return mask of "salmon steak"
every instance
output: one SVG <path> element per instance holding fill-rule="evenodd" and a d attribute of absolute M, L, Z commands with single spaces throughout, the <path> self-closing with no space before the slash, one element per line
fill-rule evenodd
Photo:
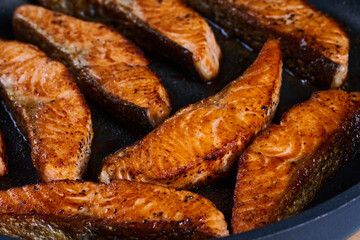
<path fill-rule="evenodd" d="M 159 54 L 172 59 L 185 67 L 205 81 L 211 81 L 218 75 L 221 52 L 213 33 L 206 21 L 197 13 L 188 7 L 180 0 L 80 0 L 76 1 L 70 0 L 37 0 L 43 5 L 54 10 L 59 11 L 88 20 L 99 21 L 113 26 L 145 49 Z"/>
<path fill-rule="evenodd" d="M 0 178 L 8 173 L 8 161 L 6 153 L 6 148 L 4 136 L 2 132 L 0 130 Z"/>
<path fill-rule="evenodd" d="M 335 90 L 314 93 L 308 101 L 296 105 L 283 115 L 279 125 L 273 124 L 257 136 L 240 158 L 235 190 L 234 204 L 232 218 L 232 227 L 234 234 L 254 229 L 283 219 L 296 214 L 303 210 L 313 199 L 317 191 L 330 176 L 345 162 L 353 157 L 360 145 L 360 93 L 356 92 L 351 93 Z"/>
<path fill-rule="evenodd" d="M 105 158 L 99 180 L 106 183 L 114 179 L 125 179 L 134 181 L 145 182 L 177 188 L 189 188 L 209 183 L 217 179 L 228 175 L 233 168 L 240 154 L 250 142 L 257 133 L 268 125 L 272 118 L 279 101 L 279 95 L 281 83 L 282 63 L 280 46 L 278 40 L 269 40 L 266 44 L 256 60 L 241 77 L 228 84 L 224 89 L 215 95 L 180 110 L 141 140 Z"/>
<path fill-rule="evenodd" d="M 96 183 L 70 180 L 61 180 L 48 183 L 19 187 L 4 191 L 0 191 L 0 233 L 15 237 L 27 239 L 168 239 L 202 239 L 228 236 L 227 224 L 222 213 L 218 210 L 212 202 L 201 196 L 188 191 L 181 191 L 148 184 L 125 181 L 114 181 L 108 185 Z"/>
<path fill-rule="evenodd" d="M 218 24 L 228 31 L 232 35 L 238 37 L 253 48 L 259 49 L 269 36 L 272 36 L 280 39 L 284 56 L 284 62 L 291 71 L 300 77 L 308 80 L 318 86 L 324 89 L 333 88 L 338 88 L 343 85 L 346 80 L 348 71 L 349 39 L 339 24 L 325 14 L 317 10 L 311 5 L 304 0 L 183 0 L 190 6 Z"/>
<path fill-rule="evenodd" d="M 86 102 L 79 90 L 69 70 L 61 63 L 50 59 L 37 48 L 31 45 L 13 41 L 0 40 L 0 91 L 2 98 L 7 105 L 17 125 L 30 144 L 32 161 L 42 181 L 48 181 L 62 179 L 80 179 L 85 171 L 88 163 L 92 138 L 92 125 L 91 114 Z"/>
<path fill-rule="evenodd" d="M 15 11 L 13 20 L 14 32 L 18 39 L 23 40 L 36 45 L 49 56 L 62 62 L 70 69 L 82 91 L 88 96 L 98 102 L 111 113 L 123 122 L 134 125 L 139 125 L 146 129 L 150 129 L 163 122 L 170 113 L 170 104 L 168 95 L 159 78 L 148 67 L 148 62 L 139 48 L 112 29 L 102 24 L 83 21 L 63 14 L 32 5 L 22 5 Z"/>

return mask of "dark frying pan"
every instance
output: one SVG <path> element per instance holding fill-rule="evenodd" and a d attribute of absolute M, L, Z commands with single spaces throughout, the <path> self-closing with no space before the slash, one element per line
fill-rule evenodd
<path fill-rule="evenodd" d="M 277 223 L 245 233 L 230 236 L 226 239 L 345 239 L 360 229 L 360 154 L 358 154 L 335 174 L 318 193 L 310 206 L 302 213 Z M 215 93 L 242 73 L 253 61 L 257 55 L 239 41 L 228 38 L 222 30 L 213 26 L 224 56 L 219 77 L 213 84 L 205 84 L 195 79 L 184 70 L 160 57 L 147 52 L 148 57 L 151 61 L 151 67 L 161 78 L 170 96 L 174 112 L 182 107 Z M 107 155 L 122 147 L 126 146 L 146 135 L 121 125 L 104 111 L 95 103 L 88 100 L 92 112 L 95 136 L 93 141 L 91 158 L 86 178 L 96 182 L 102 159 Z M 37 183 L 39 179 L 31 161 L 29 144 L 18 131 L 4 105 L 0 103 L 0 128 L 4 131 L 9 157 L 9 174 L 0 180 L 0 189 L 7 189 L 28 184 Z M 344 89 L 354 91 L 360 91 L 360 70 L 357 72 L 360 67 L 360 7 L 360 1 L 356 0 L 339 1 L 335 0 L 322 1 L 318 0 L 310 0 L 316 7 L 336 19 L 345 29 L 350 39 L 350 54 L 349 79 Z M 282 114 L 294 104 L 308 99 L 313 91 L 319 90 L 307 82 L 293 76 L 288 71 L 284 71 L 280 104 L 274 121 L 278 122 Z M 224 214 L 228 223 L 230 223 L 234 184 L 235 184 L 235 173 L 231 176 L 210 186 L 192 190 L 213 201 Z M 12 13 L 17 6 L 26 3 L 35 3 L 30 0 L 0 0 L 0 38 L 13 39 L 11 23 Z M 12 239 L 5 236 L 0 236 L 0 239 Z"/>

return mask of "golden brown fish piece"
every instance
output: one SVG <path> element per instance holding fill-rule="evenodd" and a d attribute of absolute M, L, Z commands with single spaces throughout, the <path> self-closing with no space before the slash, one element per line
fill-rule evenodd
<path fill-rule="evenodd" d="M 27 41 L 38 46 L 51 57 L 61 61 L 68 66 L 76 78 L 81 90 L 93 99 L 98 102 L 119 119 L 128 124 L 130 123 L 140 125 L 146 129 L 150 129 L 163 122 L 170 113 L 170 104 L 168 96 L 159 78 L 148 67 L 148 62 L 140 49 L 112 29 L 102 24 L 87 22 L 56 12 L 41 7 L 30 5 L 22 5 L 15 11 L 13 23 L 15 35 L 18 39 Z"/>
<path fill-rule="evenodd" d="M 166 57 L 170 58 L 187 67 L 194 73 L 201 77 L 205 81 L 209 81 L 213 79 L 218 75 L 221 52 L 211 29 L 204 19 L 193 10 L 185 6 L 181 0 L 80 0 L 76 1 L 70 0 L 37 0 L 46 7 L 85 19 L 103 22 L 113 26 L 121 31 L 128 37 L 147 50 L 155 52 Z"/>
<path fill-rule="evenodd" d="M 31 156 L 35 167 L 42 181 L 47 181 L 61 179 L 80 179 L 86 168 L 90 153 L 90 146 L 92 138 L 92 124 L 90 111 L 73 78 L 67 68 L 59 62 L 51 60 L 37 48 L 31 45 L 13 41 L 0 40 L 0 92 L 18 126 L 31 145 Z"/>
<path fill-rule="evenodd" d="M 3 133 L 0 130 L 0 178 L 8 173 L 8 162 L 6 153 L 6 149 L 4 137 Z"/>
<path fill-rule="evenodd" d="M 49 238 L 54 239 L 115 239 L 116 236 L 120 239 L 201 239 L 226 236 L 229 234 L 224 216 L 215 206 L 212 202 L 201 196 L 187 191 L 181 191 L 148 184 L 125 181 L 115 181 L 107 185 L 98 183 L 63 180 L 15 188 L 5 191 L 0 191 L 0 233 L 11 236 L 29 239 Z"/>
<path fill-rule="evenodd" d="M 323 88 L 337 88 L 344 84 L 347 76 L 348 68 L 349 40 L 342 28 L 332 19 L 325 14 L 317 10 L 311 5 L 304 0 L 185 0 L 185 2 L 207 17 L 226 29 L 231 34 L 237 36 L 252 47 L 259 49 L 269 36 L 273 36 L 280 39 L 284 56 L 284 63 L 295 73 L 309 80 L 313 83 Z"/>
<path fill-rule="evenodd" d="M 232 225 L 234 233 L 246 231 L 266 225 L 298 213 L 312 200 L 316 192 L 331 175 L 346 161 L 350 159 L 359 147 L 360 141 L 360 93 L 349 93 L 334 90 L 314 93 L 310 100 L 295 106 L 284 115 L 279 125 L 273 124 L 261 133 L 241 156 L 239 166 L 235 191 Z"/>
<path fill-rule="evenodd" d="M 279 101 L 279 94 L 281 83 L 282 64 L 280 46 L 278 40 L 271 40 L 266 43 L 257 60 L 242 76 L 232 82 L 217 94 L 202 101 L 188 106 L 180 110 L 173 116 L 138 142 L 109 156 L 104 161 L 99 181 L 108 182 L 113 179 L 124 179 L 180 188 L 187 188 L 201 185 L 227 175 L 235 164 L 239 156 L 258 131 L 266 127 L 271 120 Z"/>

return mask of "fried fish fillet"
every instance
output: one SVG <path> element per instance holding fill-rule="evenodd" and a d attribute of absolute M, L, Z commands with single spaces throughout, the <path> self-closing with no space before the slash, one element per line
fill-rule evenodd
<path fill-rule="evenodd" d="M 8 173 L 8 163 L 7 159 L 6 150 L 5 142 L 3 133 L 0 130 L 0 178 Z"/>
<path fill-rule="evenodd" d="M 204 19 L 194 11 L 183 4 L 181 0 L 80 0 L 76 1 L 70 0 L 37 0 L 46 7 L 88 20 L 93 20 L 103 22 L 113 26 L 122 32 L 128 37 L 147 50 L 151 51 L 172 59 L 181 64 L 188 67 L 192 72 L 198 75 L 205 81 L 209 81 L 213 79 L 218 75 L 221 52 L 211 29 Z"/>
<path fill-rule="evenodd" d="M 281 39 L 282 48 L 284 56 L 284 63 L 296 74 L 309 80 L 313 83 L 323 88 L 338 88 L 345 82 L 348 70 L 349 40 L 345 33 L 339 24 L 325 14 L 317 10 L 311 5 L 304 0 L 183 0 L 188 4 L 207 17 L 226 29 L 233 35 L 237 36 L 252 47 L 259 49 L 269 36 L 274 36 Z"/>
<path fill-rule="evenodd" d="M 281 83 L 282 63 L 280 46 L 278 40 L 268 40 L 255 63 L 240 77 L 232 82 L 217 94 L 202 101 L 188 106 L 180 110 L 173 116 L 138 142 L 105 158 L 99 180 L 106 183 L 113 179 L 124 179 L 180 188 L 187 188 L 205 184 L 228 174 L 235 164 L 240 154 L 250 142 L 257 132 L 266 127 L 270 122 L 278 104 Z"/>
<path fill-rule="evenodd" d="M 51 60 L 37 48 L 31 45 L 13 41 L 0 40 L 0 92 L 18 126 L 31 145 L 31 156 L 35 167 L 42 181 L 47 181 L 61 179 L 80 179 L 86 168 L 90 153 L 90 146 L 92 138 L 92 125 L 91 114 L 86 102 L 75 83 L 73 78 L 67 68 L 59 62 Z"/>
<path fill-rule="evenodd" d="M 170 113 L 170 103 L 167 93 L 160 80 L 148 67 L 148 62 L 140 49 L 112 29 L 102 24 L 82 21 L 69 16 L 40 7 L 31 5 L 23 5 L 15 11 L 13 20 L 14 32 L 18 39 L 27 41 L 38 46 L 51 57 L 61 61 L 69 67 L 82 91 L 106 108 L 111 113 L 124 122 L 140 125 L 145 129 L 150 129 L 163 122 Z"/>
<path fill-rule="evenodd" d="M 114 239 L 118 236 L 118 239 L 201 239 L 226 236 L 229 234 L 223 214 L 218 210 L 212 202 L 201 196 L 187 191 L 179 191 L 148 184 L 125 181 L 115 181 L 107 185 L 98 183 L 63 180 L 15 188 L 5 191 L 0 191 L 0 233 L 11 236 L 29 239 Z"/>
<path fill-rule="evenodd" d="M 313 198 L 316 192 L 329 177 L 346 161 L 351 159 L 360 145 L 360 93 L 349 93 L 334 90 L 330 91 L 317 92 L 306 102 L 296 105 L 284 115 L 279 125 L 273 124 L 261 133 L 241 156 L 236 183 L 232 223 L 233 232 L 238 233 L 260 227 L 269 224 L 300 212 Z"/>

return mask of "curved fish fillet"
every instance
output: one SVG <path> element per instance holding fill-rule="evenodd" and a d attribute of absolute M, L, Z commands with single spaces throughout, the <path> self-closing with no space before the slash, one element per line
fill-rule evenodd
<path fill-rule="evenodd" d="M 6 149 L 4 137 L 3 133 L 0 130 L 0 178 L 8 173 L 8 162 L 6 153 Z"/>
<path fill-rule="evenodd" d="M 223 214 L 217 210 L 214 204 L 203 197 L 187 191 L 178 191 L 153 185 L 124 181 L 115 181 L 108 185 L 96 183 L 64 180 L 15 188 L 5 191 L 0 191 L 0 233 L 12 236 L 30 239 L 48 238 L 55 239 L 113 239 L 117 238 L 122 239 L 201 239 L 226 236 L 229 234 Z"/>
<path fill-rule="evenodd" d="M 284 61 L 293 72 L 308 79 L 315 84 L 323 88 L 337 88 L 344 84 L 346 79 L 348 70 L 349 40 L 345 33 L 339 24 L 325 14 L 317 10 L 311 5 L 304 0 L 184 0 L 188 4 L 229 31 L 234 35 L 240 38 L 253 47 L 260 48 L 269 36 L 274 36 L 281 39 L 284 56 Z"/>
<path fill-rule="evenodd" d="M 181 0 L 81 0 L 77 1 L 67 0 L 38 0 L 40 3 L 49 8 L 82 18 L 104 22 L 112 25 L 121 31 L 127 36 L 141 46 L 150 51 L 154 51 L 161 55 L 168 57 L 188 67 L 192 71 L 199 75 L 205 81 L 209 81 L 213 79 L 218 75 L 221 52 L 211 29 L 204 19 L 194 11 L 183 4 Z"/>
<path fill-rule="evenodd" d="M 90 146 L 92 138 L 92 124 L 90 111 L 73 78 L 65 66 L 56 61 L 52 61 L 34 46 L 14 41 L 8 41 L 0 40 L 0 86 L 2 97 L 7 104 L 18 126 L 30 143 L 32 150 L 31 154 L 34 165 L 38 172 L 41 180 L 46 181 L 61 179 L 80 179 L 86 168 L 90 153 Z"/>
<path fill-rule="evenodd" d="M 145 128 L 152 128 L 164 121 L 170 113 L 170 104 L 168 96 L 160 80 L 148 67 L 148 63 L 140 49 L 110 28 L 102 24 L 87 22 L 56 12 L 32 5 L 23 5 L 15 11 L 13 24 L 16 36 L 20 39 L 37 45 L 51 57 L 63 61 L 77 78 L 81 90 L 108 109 L 112 113 L 121 120 L 141 125 Z"/>
<path fill-rule="evenodd" d="M 272 125 L 261 133 L 241 156 L 236 183 L 232 223 L 233 232 L 238 233 L 260 227 L 269 224 L 300 212 L 313 198 L 316 192 L 329 177 L 346 161 L 351 159 L 360 145 L 360 93 L 348 93 L 333 90 L 315 93 L 310 100 L 295 106 L 284 115 L 279 125 Z"/>
<path fill-rule="evenodd" d="M 227 175 L 234 165 L 238 157 L 258 131 L 266 127 L 270 122 L 278 104 L 281 81 L 282 66 L 280 46 L 278 40 L 270 40 L 265 45 L 254 64 L 240 77 L 228 85 L 220 92 L 214 96 L 183 108 L 157 128 L 138 142 L 109 156 L 105 159 L 99 181 L 108 182 L 113 179 L 126 179 L 135 181 L 146 182 L 178 188 L 188 188 L 206 183 Z"/>

